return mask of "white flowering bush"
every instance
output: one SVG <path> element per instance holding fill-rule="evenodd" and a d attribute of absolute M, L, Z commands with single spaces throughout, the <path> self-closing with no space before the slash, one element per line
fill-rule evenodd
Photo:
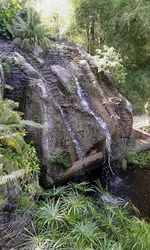
<path fill-rule="evenodd" d="M 103 49 L 98 49 L 96 50 L 96 54 L 97 55 L 93 56 L 94 62 L 98 68 L 98 72 L 103 72 L 108 75 L 112 78 L 119 84 L 121 84 L 125 82 L 125 75 L 126 77 L 125 69 L 123 65 L 123 59 L 122 59 L 120 54 L 116 52 L 114 48 L 113 47 L 109 47 L 105 45 L 104 44 Z"/>

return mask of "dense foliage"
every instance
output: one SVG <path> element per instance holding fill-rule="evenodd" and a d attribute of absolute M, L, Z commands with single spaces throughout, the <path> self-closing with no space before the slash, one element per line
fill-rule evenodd
<path fill-rule="evenodd" d="M 87 0 L 74 0 L 75 15 L 77 24 L 77 29 L 80 34 L 81 35 L 86 38 L 86 42 L 90 52 L 101 45 L 105 44 L 113 46 L 118 49 L 119 48 L 129 57 L 129 61 L 133 63 L 140 64 L 149 60 L 149 55 L 150 46 L 149 48 L 150 32 L 149 34 L 150 20 L 149 14 L 150 8 L 150 4 L 148 0 L 135 1 L 127 0 L 129 1 L 119 0 L 120 1 L 114 0 L 111 1 L 107 0 L 93 0 L 95 1 Z"/>
<path fill-rule="evenodd" d="M 149 98 L 150 88 L 150 69 L 149 64 L 147 64 L 140 67 L 127 68 L 126 80 L 124 85 L 122 87 L 122 92 L 129 100 L 133 105 L 134 111 L 134 113 L 145 113 L 145 109 L 144 107 L 147 102 Z"/>
<path fill-rule="evenodd" d="M 21 3 L 22 5 L 23 1 L 15 0 L 1 0 L 0 3 L 0 35 L 5 37 L 9 39 L 11 37 L 11 33 L 10 30 L 12 26 L 12 24 L 14 17 L 18 14 L 22 7 L 21 8 Z"/>
<path fill-rule="evenodd" d="M 4 1 L 2 0 L 0 3 L 0 10 L 1 8 L 0 17 L 0 35 L 3 37 L 10 39 L 14 39 L 14 43 L 19 45 L 23 48 L 30 50 L 35 46 L 46 47 L 50 45 L 48 37 L 49 35 L 49 31 L 47 27 L 42 23 L 40 14 L 34 10 L 34 8 L 29 6 L 28 1 L 26 0 L 8 0 Z"/>
<path fill-rule="evenodd" d="M 144 152 L 136 153 L 134 156 L 134 160 L 136 160 L 140 168 L 149 167 L 150 159 L 150 151 L 146 151 Z"/>

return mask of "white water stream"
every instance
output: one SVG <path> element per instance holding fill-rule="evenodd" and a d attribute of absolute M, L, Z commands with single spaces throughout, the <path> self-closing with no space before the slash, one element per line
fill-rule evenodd
<path fill-rule="evenodd" d="M 81 104 L 85 112 L 86 112 L 92 116 L 94 117 L 94 118 L 97 122 L 99 126 L 102 130 L 106 138 L 106 148 L 108 155 L 108 162 L 110 168 L 111 152 L 111 136 L 107 125 L 103 119 L 99 116 L 96 115 L 93 110 L 90 104 L 87 99 L 87 95 L 85 91 L 81 86 L 77 78 L 74 79 L 76 79 L 77 93 L 80 99 Z"/>
<path fill-rule="evenodd" d="M 106 148 L 108 156 L 108 163 L 111 170 L 110 164 L 111 156 L 111 136 L 108 127 L 106 123 L 101 117 L 96 115 L 87 98 L 87 95 L 85 91 L 81 86 L 77 78 L 75 78 L 76 80 L 77 93 L 79 97 L 81 105 L 85 112 L 86 112 L 91 115 L 95 119 L 106 138 Z M 64 121 L 66 127 L 69 133 L 71 138 L 77 154 L 79 158 L 82 158 L 84 155 L 84 153 L 80 145 L 80 143 L 78 137 L 74 131 L 71 123 L 65 112 L 57 102 L 56 104 L 59 110 Z"/>

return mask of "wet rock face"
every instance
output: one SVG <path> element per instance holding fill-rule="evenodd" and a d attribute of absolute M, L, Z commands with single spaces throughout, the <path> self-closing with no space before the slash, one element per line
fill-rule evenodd
<path fill-rule="evenodd" d="M 132 132 L 132 112 L 129 104 L 126 99 L 122 97 L 110 79 L 104 75 L 98 76 L 97 70 L 92 63 L 89 55 L 75 46 L 59 44 L 54 48 L 40 54 L 38 58 L 31 54 L 29 55 L 22 51 L 18 53 L 11 51 L 8 56 L 13 65 L 11 74 L 14 76 L 10 84 L 15 86 L 11 94 L 15 96 L 15 92 L 18 87 L 14 85 L 15 79 L 15 71 L 20 72 L 21 78 L 17 77 L 18 85 L 22 83 L 24 85 L 20 91 L 23 95 L 23 105 L 20 103 L 21 108 L 25 115 L 25 119 L 30 119 L 41 124 L 43 128 L 28 128 L 29 139 L 34 141 L 41 160 L 42 170 L 42 179 L 46 187 L 54 183 L 56 179 L 63 175 L 66 171 L 59 162 L 59 155 L 56 156 L 55 162 L 51 163 L 50 160 L 58 150 L 66 153 L 68 157 L 70 166 L 77 160 L 98 152 L 102 152 L 106 149 L 110 154 L 111 144 L 111 136 L 117 134 L 119 138 L 123 138 L 128 139 Z"/>
<path fill-rule="evenodd" d="M 4 90 L 4 86 L 5 84 L 3 70 L 1 63 L 0 65 L 0 96 L 3 96 Z"/>

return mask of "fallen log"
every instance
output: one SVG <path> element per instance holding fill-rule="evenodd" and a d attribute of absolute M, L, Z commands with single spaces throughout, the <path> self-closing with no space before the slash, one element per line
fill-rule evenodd
<path fill-rule="evenodd" d="M 66 173 L 61 176 L 56 180 L 55 184 L 58 185 L 64 184 L 70 180 L 74 179 L 76 177 L 82 176 L 87 172 L 88 172 L 97 168 L 97 164 L 101 162 L 102 162 L 103 158 L 104 157 L 102 152 L 100 152 L 93 155 L 87 156 L 86 158 L 76 161 L 73 165 Z"/>

